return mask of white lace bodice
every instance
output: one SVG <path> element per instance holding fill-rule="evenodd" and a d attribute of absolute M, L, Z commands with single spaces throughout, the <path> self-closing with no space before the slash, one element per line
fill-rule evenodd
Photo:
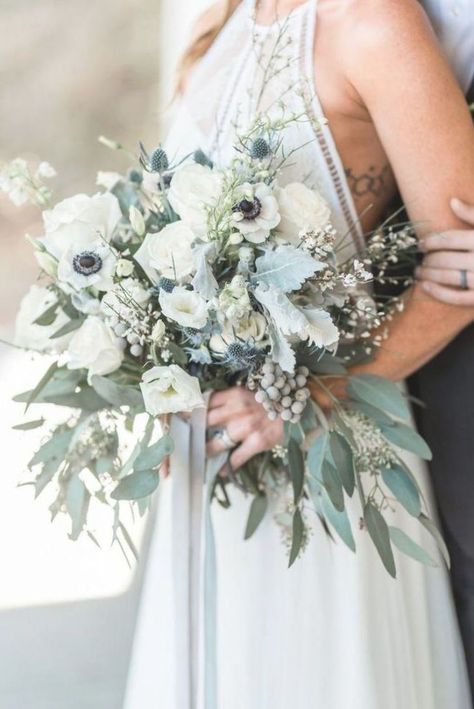
<path fill-rule="evenodd" d="M 331 206 L 334 225 L 346 245 L 341 255 L 348 255 L 362 245 L 362 237 L 355 208 L 341 161 L 328 125 L 321 126 L 322 109 L 314 87 L 313 53 L 317 0 L 310 0 L 300 5 L 289 15 L 268 26 L 256 25 L 254 18 L 255 0 L 243 0 L 206 54 L 193 69 L 185 92 L 175 109 L 166 145 L 171 156 L 184 156 L 199 147 L 211 157 L 216 164 L 223 165 L 230 159 L 237 134 L 245 130 L 258 113 L 298 115 L 300 120 L 291 124 L 284 132 L 284 151 L 295 151 L 282 170 L 281 183 L 304 180 L 308 186 L 318 189 Z"/>

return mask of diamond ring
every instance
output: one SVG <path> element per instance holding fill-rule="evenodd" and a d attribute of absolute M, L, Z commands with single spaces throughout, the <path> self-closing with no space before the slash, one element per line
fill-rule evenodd
<path fill-rule="evenodd" d="M 237 444 L 232 438 L 229 434 L 226 428 L 223 428 L 218 431 L 216 435 L 220 440 L 222 444 L 226 450 L 230 450 L 234 448 Z"/>

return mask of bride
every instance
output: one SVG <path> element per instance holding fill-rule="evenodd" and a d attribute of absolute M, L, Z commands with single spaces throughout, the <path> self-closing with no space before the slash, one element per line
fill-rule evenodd
<path fill-rule="evenodd" d="M 188 423 L 176 421 L 180 441 L 170 474 L 161 487 L 157 523 L 151 548 L 127 691 L 126 709 L 466 709 L 471 706 L 466 670 L 446 573 L 442 566 L 430 569 L 405 558 L 397 558 L 398 577 L 394 582 L 383 569 L 365 532 L 359 530 L 356 555 L 332 540 L 315 524 L 304 554 L 289 571 L 283 539 L 285 532 L 269 515 L 249 542 L 242 539 L 249 502 L 235 489 L 230 510 L 212 509 L 216 543 L 217 597 L 217 641 L 215 657 L 205 652 L 200 567 L 199 486 L 191 475 L 194 440 Z M 474 135 L 464 98 L 448 68 L 423 11 L 416 0 L 260 0 L 231 0 L 214 5 L 200 20 L 195 39 L 182 61 L 177 106 L 166 148 L 172 155 L 186 154 L 200 147 L 219 165 L 227 161 L 236 134 L 259 111 L 269 111 L 281 101 L 287 111 L 306 115 L 288 135 L 286 148 L 302 147 L 280 177 L 283 184 L 305 176 L 308 185 L 317 187 L 330 203 L 338 233 L 352 235 L 351 251 L 361 247 L 364 232 L 377 226 L 398 189 L 420 233 L 463 226 L 450 211 L 449 200 L 453 195 L 472 202 L 474 179 Z M 473 310 L 438 304 L 416 285 L 408 295 L 404 312 L 392 324 L 389 338 L 373 362 L 358 369 L 401 381 L 428 361 L 474 318 Z M 209 457 L 232 447 L 231 461 L 235 468 L 260 451 L 269 450 L 282 441 L 281 422 L 271 422 L 250 393 L 235 387 L 211 397 L 207 424 L 222 427 L 225 435 L 208 443 Z M 404 518 L 400 525 L 425 547 L 430 543 L 413 523 Z M 429 498 L 426 473 L 419 461 L 409 460 Z M 286 500 L 275 500 L 274 514 L 281 519 Z M 321 391 L 311 392 L 321 405 L 329 406 Z M 317 130 L 318 119 L 324 115 L 329 124 Z"/>

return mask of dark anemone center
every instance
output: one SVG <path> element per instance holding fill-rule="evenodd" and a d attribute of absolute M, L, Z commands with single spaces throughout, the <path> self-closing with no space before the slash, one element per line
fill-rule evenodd
<path fill-rule="evenodd" d="M 239 202 L 234 209 L 234 210 L 242 213 L 245 219 L 255 219 L 260 215 L 262 207 L 260 200 L 256 197 L 252 200 L 244 199 Z"/>
<path fill-rule="evenodd" d="M 94 252 L 88 251 L 84 251 L 74 256 L 73 261 L 73 267 L 76 272 L 82 275 L 86 275 L 87 276 L 98 272 L 102 267 L 103 263 L 101 257 Z"/>

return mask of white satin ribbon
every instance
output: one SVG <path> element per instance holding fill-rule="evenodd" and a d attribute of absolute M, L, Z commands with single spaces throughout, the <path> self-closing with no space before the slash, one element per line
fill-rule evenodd
<path fill-rule="evenodd" d="M 177 706 L 192 709 L 217 709 L 217 582 L 216 553 L 210 505 L 213 485 L 217 473 L 226 462 L 227 451 L 206 461 L 206 423 L 208 395 L 205 408 L 194 410 L 189 423 L 173 416 L 170 431 L 175 443 L 175 449 L 170 461 L 170 472 L 173 479 L 172 524 L 175 629 L 176 633 L 176 668 L 184 669 L 187 664 L 189 672 L 176 672 L 176 688 Z"/>

